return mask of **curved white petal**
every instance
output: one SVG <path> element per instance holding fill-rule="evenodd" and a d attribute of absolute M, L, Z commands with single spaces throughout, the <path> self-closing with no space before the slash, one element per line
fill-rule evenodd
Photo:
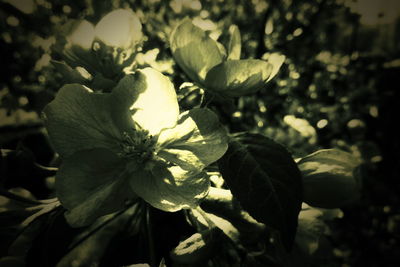
<path fill-rule="evenodd" d="M 217 115 L 210 110 L 205 108 L 197 108 L 185 112 L 181 114 L 176 127 L 162 131 L 159 136 L 158 142 L 161 148 L 157 155 L 166 160 L 175 163 L 185 170 L 200 171 L 205 167 L 219 159 L 226 151 L 228 147 L 228 140 L 227 131 L 219 121 Z"/>
<path fill-rule="evenodd" d="M 178 166 L 174 166 L 168 168 L 162 165 L 156 163 L 150 171 L 144 170 L 133 173 L 129 180 L 132 190 L 147 202 L 154 207 L 162 210 L 172 212 L 187 208 L 195 208 L 201 200 L 207 195 L 210 184 L 209 179 L 205 173 L 197 173 L 184 170 Z"/>
<path fill-rule="evenodd" d="M 145 76 L 145 89 L 138 96 L 135 102 L 131 107 L 133 113 L 132 118 L 135 122 L 139 124 L 143 129 L 148 130 L 151 135 L 156 135 L 163 129 L 172 127 L 176 125 L 179 114 L 179 108 L 176 93 L 173 85 L 169 79 L 159 72 L 151 68 L 146 68 L 138 71 Z"/>
<path fill-rule="evenodd" d="M 81 20 L 72 23 L 70 32 L 67 36 L 67 39 L 70 43 L 70 45 L 76 45 L 81 47 L 84 49 L 91 49 L 92 43 L 94 39 L 95 32 L 94 27 L 91 23 L 85 20 Z"/>
<path fill-rule="evenodd" d="M 142 26 L 137 16 L 131 10 L 123 9 L 118 9 L 109 13 L 101 19 L 95 28 L 96 37 L 102 41 L 107 45 L 111 46 L 118 47 L 125 49 L 129 48 L 142 38 Z"/>

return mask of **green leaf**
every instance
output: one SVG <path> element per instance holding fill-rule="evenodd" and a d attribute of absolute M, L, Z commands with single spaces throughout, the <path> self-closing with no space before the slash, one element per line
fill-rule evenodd
<path fill-rule="evenodd" d="M 171 35 L 170 40 L 170 45 L 172 53 L 177 63 L 192 80 L 201 84 L 204 80 L 209 69 L 222 62 L 224 58 L 219 49 L 217 43 L 206 34 L 203 30 L 196 26 L 187 18 L 176 26 Z"/>
<path fill-rule="evenodd" d="M 62 76 L 63 80 L 67 83 L 83 83 L 87 82 L 87 79 L 80 73 L 76 70 L 72 68 L 65 63 L 60 61 L 52 60 L 51 59 L 51 64 L 55 67 L 57 72 L 59 72 Z"/>
<path fill-rule="evenodd" d="M 230 37 L 227 49 L 228 51 L 228 55 L 227 59 L 230 60 L 238 60 L 240 59 L 241 51 L 241 37 L 239 29 L 236 25 L 231 25 L 229 29 L 229 33 Z"/>
<path fill-rule="evenodd" d="M 253 93 L 261 89 L 266 83 L 272 71 L 272 65 L 265 61 L 254 59 L 249 59 L 245 60 L 230 60 L 222 63 L 212 68 L 207 74 L 205 82 L 207 89 L 209 89 L 221 93 L 226 96 L 235 97 Z"/>
<path fill-rule="evenodd" d="M 12 246 L 12 244 L 17 242 L 19 238 L 18 236 L 24 235 L 27 232 L 22 223 L 24 220 L 35 212 L 32 208 L 35 204 L 36 201 L 26 198 L 25 198 L 28 192 L 31 195 L 29 191 L 21 188 L 14 188 L 13 190 L 7 191 L 1 187 L 0 190 L 0 257 L 3 257 L 7 255 L 19 256 L 14 253 L 15 249 L 10 249 Z M 25 250 L 26 246 L 18 246 L 18 243 L 16 247 L 23 247 Z M 1 261 L 0 266 L 3 266 Z M 35 224 L 31 224 L 31 226 Z"/>
<path fill-rule="evenodd" d="M 99 148 L 100 149 L 86 150 L 80 151 L 67 158 L 65 158 L 56 176 L 56 193 L 61 203 L 68 211 L 65 215 L 69 224 L 74 227 L 79 227 L 87 225 L 91 223 L 99 217 L 119 210 L 124 207 L 126 201 L 136 197 L 136 194 L 132 191 L 128 185 L 127 178 L 124 174 L 125 164 L 118 156 L 107 150 Z"/>
<path fill-rule="evenodd" d="M 107 248 L 110 244 L 115 236 L 123 231 L 128 223 L 136 214 L 138 209 L 137 205 L 135 205 L 122 212 L 124 213 L 110 215 L 111 218 L 107 218 L 108 221 L 102 222 L 100 229 L 98 225 L 94 225 L 88 229 L 89 235 L 86 235 L 85 239 L 81 237 L 80 242 L 70 251 L 63 256 L 56 266 L 58 267 L 81 266 L 98 266 Z"/>
<path fill-rule="evenodd" d="M 28 224 L 25 224 L 22 229 L 18 232 L 18 234 L 12 243 L 8 248 L 8 255 L 16 256 L 22 259 L 26 257 L 34 242 L 34 241 L 40 234 L 44 230 L 44 226 L 52 215 L 56 213 L 56 210 L 53 210 L 46 213 L 41 214 L 41 216 L 37 217 Z"/>
<path fill-rule="evenodd" d="M 26 264 L 21 258 L 10 256 L 5 256 L 7 257 L 2 257 L 0 260 L 0 266 L 5 267 L 25 267 L 26 265 Z"/>
<path fill-rule="evenodd" d="M 210 110 L 205 108 L 196 108 L 182 113 L 176 127 L 164 130 L 160 135 L 158 141 L 161 144 L 162 148 L 158 155 L 167 160 L 176 163 L 184 169 L 196 171 L 201 171 L 203 168 L 219 159 L 227 151 L 227 131 L 220 122 L 216 114 Z"/>
<path fill-rule="evenodd" d="M 258 134 L 245 133 L 238 136 L 229 143 L 229 147 L 227 152 L 219 161 L 220 172 L 234 195 L 253 218 L 279 231 L 282 242 L 287 250 L 291 250 L 296 233 L 297 224 L 302 201 L 302 186 L 301 175 L 296 165 L 291 156 L 285 148 L 266 137 Z"/>

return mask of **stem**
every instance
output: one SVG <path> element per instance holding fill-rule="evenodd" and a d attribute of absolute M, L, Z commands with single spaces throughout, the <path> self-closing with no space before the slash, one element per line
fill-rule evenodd
<path fill-rule="evenodd" d="M 199 206 L 197 206 L 194 210 L 198 212 L 204 219 L 207 223 L 210 228 L 214 228 L 217 227 L 213 221 L 209 218 L 204 210 Z"/>
<path fill-rule="evenodd" d="M 152 225 L 150 210 L 150 206 L 146 203 L 146 229 L 148 244 L 149 248 L 150 264 L 151 267 L 157 267 L 154 242 L 153 238 Z"/>
<path fill-rule="evenodd" d="M 42 204 L 41 202 L 34 200 L 29 199 L 12 193 L 2 188 L 0 188 L 0 195 L 4 196 L 10 199 L 11 199 L 28 204 L 37 205 Z"/>
<path fill-rule="evenodd" d="M 201 108 L 205 108 L 208 107 L 209 104 L 214 100 L 215 96 L 215 94 L 214 93 L 210 93 L 206 91 L 203 88 L 204 92 L 204 95 L 202 97 L 202 102 L 200 106 Z"/>

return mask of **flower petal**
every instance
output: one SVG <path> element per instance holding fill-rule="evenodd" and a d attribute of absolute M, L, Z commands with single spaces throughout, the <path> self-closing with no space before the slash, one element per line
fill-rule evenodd
<path fill-rule="evenodd" d="M 107 95 L 94 93 L 86 87 L 79 84 L 69 84 L 62 87 L 55 98 L 44 110 L 46 126 L 51 140 L 57 152 L 63 157 L 67 157 L 79 150 L 101 147 L 109 148 L 114 150 L 119 138 L 119 133 L 118 129 L 114 124 L 111 118 L 110 107 L 108 107 L 108 99 Z"/>
<path fill-rule="evenodd" d="M 238 60 L 240 59 L 241 51 L 241 37 L 239 29 L 236 25 L 231 25 L 229 28 L 229 33 L 230 37 L 228 47 L 228 55 L 227 59 L 230 60 Z"/>
<path fill-rule="evenodd" d="M 127 180 L 124 176 L 125 164 L 119 157 L 107 149 L 97 149 L 80 151 L 69 157 L 64 160 L 56 176 L 56 190 L 57 196 L 62 204 L 68 211 L 66 214 L 66 219 L 72 226 L 77 227 L 83 226 L 91 223 L 99 217 L 116 211 L 124 207 L 124 203 L 129 199 L 136 198 L 135 194 L 127 184 Z"/>
<path fill-rule="evenodd" d="M 95 36 L 95 32 L 94 27 L 91 23 L 86 20 L 71 20 L 62 27 L 60 31 L 60 38 L 65 37 L 67 42 L 62 52 L 63 57 L 67 62 L 70 66 L 75 67 L 79 66 L 83 67 L 92 74 L 96 73 L 97 67 L 97 61 L 96 57 L 92 54 L 92 46 Z"/>
<path fill-rule="evenodd" d="M 208 36 L 205 32 L 195 25 L 187 18 L 182 21 L 173 31 L 170 38 L 170 45 L 172 53 L 176 61 L 188 76 L 194 81 L 201 83 L 203 82 L 209 69 L 222 62 L 224 58 L 220 52 L 216 42 Z"/>
<path fill-rule="evenodd" d="M 163 129 L 175 126 L 179 115 L 179 108 L 176 93 L 173 85 L 169 79 L 161 73 L 151 68 L 146 68 L 139 71 L 143 78 L 143 83 L 145 88 L 138 96 L 131 109 L 135 112 L 132 117 L 134 121 L 138 123 L 143 128 L 149 131 L 150 135 L 156 135 Z"/>
<path fill-rule="evenodd" d="M 220 123 L 215 113 L 208 109 L 204 108 L 196 108 L 182 113 L 176 127 L 162 131 L 159 137 L 158 142 L 161 147 L 157 155 L 169 161 L 174 163 L 187 170 L 195 170 L 199 171 L 208 165 L 217 160 L 227 151 L 227 131 Z"/>
<path fill-rule="evenodd" d="M 67 41 L 69 42 L 69 45 L 75 45 L 80 47 L 86 50 L 88 50 L 92 48 L 92 43 L 94 39 L 95 34 L 95 30 L 93 25 L 89 22 L 86 20 L 75 20 L 77 21 L 73 21 L 66 26 Z"/>
<path fill-rule="evenodd" d="M 267 78 L 267 82 L 271 80 L 278 72 L 280 68 L 284 62 L 286 57 L 277 53 L 272 53 L 274 54 L 270 54 L 267 58 L 266 56 L 266 61 L 272 64 L 272 70 L 270 75 L 268 79 Z"/>
<path fill-rule="evenodd" d="M 195 173 L 186 171 L 177 166 L 175 166 L 168 168 L 157 162 L 150 171 L 142 171 L 134 173 L 130 179 L 130 184 L 133 191 L 154 207 L 166 211 L 173 212 L 185 208 L 193 208 L 197 206 L 199 201 L 207 195 L 210 184 L 208 177 L 203 173 Z"/>
<path fill-rule="evenodd" d="M 95 29 L 96 38 L 100 40 L 109 46 L 115 47 L 119 47 L 125 49 L 129 49 L 137 42 L 142 38 L 142 26 L 139 19 L 133 11 L 125 9 L 118 9 L 109 13 L 102 18 L 96 26 Z"/>
<path fill-rule="evenodd" d="M 139 93 L 144 91 L 146 85 L 143 74 L 125 76 L 119 83 L 112 93 L 105 94 L 92 92 L 89 88 L 79 84 L 69 84 L 62 87 L 53 101 L 46 106 L 43 112 L 46 125 L 50 138 L 57 152 L 63 157 L 67 157 L 71 155 L 76 151 L 101 147 L 109 149 L 117 153 L 119 150 L 119 141 L 121 140 L 123 132 L 133 127 L 133 123 L 129 109 Z"/>
<path fill-rule="evenodd" d="M 248 59 L 246 60 L 229 60 L 212 68 L 207 74 L 205 82 L 207 88 L 225 94 L 223 95 L 234 97 L 256 92 L 264 86 L 272 72 L 273 66 L 266 61 L 254 59 Z"/>

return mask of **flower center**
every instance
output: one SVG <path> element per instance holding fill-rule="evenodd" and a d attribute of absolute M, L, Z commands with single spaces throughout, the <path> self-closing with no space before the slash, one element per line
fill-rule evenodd
<path fill-rule="evenodd" d="M 139 129 L 129 132 L 123 132 L 123 139 L 121 145 L 122 150 L 119 154 L 122 158 L 134 159 L 135 162 L 139 163 L 143 163 L 153 158 L 155 150 L 155 146 L 156 142 L 155 138 L 149 134 L 146 130 Z"/>

